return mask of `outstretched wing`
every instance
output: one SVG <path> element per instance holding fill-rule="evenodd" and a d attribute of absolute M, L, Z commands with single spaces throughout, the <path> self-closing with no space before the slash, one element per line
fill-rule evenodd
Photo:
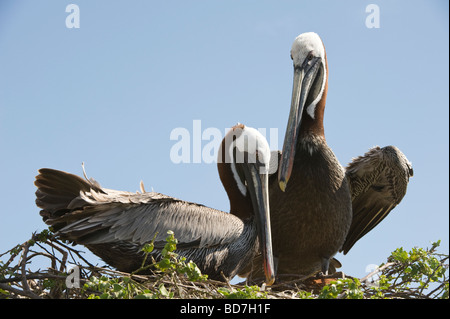
<path fill-rule="evenodd" d="M 350 163 L 346 169 L 346 174 L 351 188 L 352 198 L 353 217 L 351 226 L 345 242 L 341 249 L 346 254 L 357 241 L 372 229 L 386 217 L 392 209 L 398 205 L 406 193 L 409 178 L 413 176 L 413 171 L 412 166 L 406 157 L 399 149 L 394 146 L 388 146 L 381 148 L 377 146 L 371 149 L 363 156 L 357 157 Z"/>
<path fill-rule="evenodd" d="M 244 224 L 240 219 L 233 215 L 197 204 L 184 201 L 154 192 L 139 192 L 135 193 L 111 190 L 103 188 L 96 182 L 92 180 L 85 180 L 75 175 L 51 169 L 40 169 L 34 185 L 38 186 L 36 203 L 42 209 L 41 213 L 46 223 L 53 226 L 59 236 L 81 244 L 97 244 L 124 241 L 140 244 L 149 243 L 155 236 L 155 247 L 163 244 L 169 230 L 173 231 L 179 243 L 178 248 L 209 247 L 225 244 L 236 240 L 243 232 Z"/>

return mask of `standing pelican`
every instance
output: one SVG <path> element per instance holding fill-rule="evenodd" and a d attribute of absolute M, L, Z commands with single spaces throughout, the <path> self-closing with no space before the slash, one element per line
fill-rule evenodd
<path fill-rule="evenodd" d="M 143 260 L 142 246 L 154 239 L 155 250 L 152 254 L 157 259 L 164 244 L 164 239 L 168 230 L 172 230 L 178 240 L 177 253 L 196 263 L 199 268 L 211 278 L 221 280 L 232 277 L 248 264 L 255 254 L 261 250 L 264 257 L 264 269 L 267 284 L 272 284 L 274 279 L 270 226 L 268 195 L 268 169 L 270 158 L 270 149 L 264 137 L 255 129 L 239 124 L 231 129 L 222 142 L 219 152 L 218 169 L 221 180 L 230 200 L 230 214 L 197 204 L 184 201 L 154 192 L 145 192 L 141 183 L 141 192 L 133 193 L 102 188 L 96 181 L 82 178 L 68 173 L 51 169 L 40 169 L 35 184 L 38 188 L 36 192 L 36 205 L 42 209 L 41 214 L 45 222 L 53 227 L 59 237 L 84 245 L 107 263 L 122 271 L 130 272 L 139 268 Z M 249 217 L 244 219 L 236 216 L 245 216 Z"/>
<path fill-rule="evenodd" d="M 412 174 L 412 168 L 405 156 L 396 147 L 374 148 L 365 155 L 354 160 L 345 171 L 325 140 L 323 120 L 328 86 L 328 69 L 326 53 L 323 43 L 317 34 L 312 32 L 299 35 L 294 41 L 291 51 L 294 69 L 294 79 L 290 112 L 278 169 L 278 179 L 274 173 L 269 180 L 270 203 L 273 246 L 278 276 L 300 275 L 307 276 L 320 272 L 326 274 L 335 254 L 339 251 L 347 253 L 354 243 L 383 219 L 403 198 L 409 178 Z M 250 272 L 253 278 L 257 278 L 261 275 L 258 266 Z"/>

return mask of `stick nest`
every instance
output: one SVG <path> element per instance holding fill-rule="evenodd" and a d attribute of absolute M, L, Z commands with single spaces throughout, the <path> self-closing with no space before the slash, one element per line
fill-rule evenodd
<path fill-rule="evenodd" d="M 165 269 L 159 268 L 150 275 L 120 272 L 109 267 L 101 267 L 92 264 L 83 257 L 83 252 L 64 242 L 57 239 L 47 230 L 37 234 L 33 234 L 31 239 L 15 247 L 0 255 L 0 299 L 30 298 L 35 299 L 76 299 L 117 298 L 130 299 L 134 298 L 163 299 L 179 298 L 186 299 L 241 299 L 245 298 L 258 299 L 299 299 L 336 298 L 448 298 L 448 255 L 437 254 L 435 250 L 439 243 L 435 243 L 431 249 L 422 250 L 424 257 L 429 258 L 429 264 L 434 264 L 434 269 L 423 269 L 428 275 L 420 274 L 420 280 L 416 272 L 415 280 L 407 277 L 414 268 L 414 257 L 410 251 L 406 257 L 403 250 L 394 252 L 383 265 L 364 278 L 359 279 L 338 273 L 323 277 L 302 278 L 285 280 L 278 278 L 275 285 L 267 288 L 264 284 L 244 282 L 239 284 L 231 284 L 227 279 L 223 282 L 210 280 L 194 271 L 195 277 L 188 268 L 195 270 L 192 266 L 176 259 L 176 253 Z M 30 270 L 36 264 L 43 264 L 45 269 Z"/>

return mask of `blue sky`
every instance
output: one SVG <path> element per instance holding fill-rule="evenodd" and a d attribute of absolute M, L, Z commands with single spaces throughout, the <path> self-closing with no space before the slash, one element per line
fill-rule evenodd
<path fill-rule="evenodd" d="M 325 132 L 328 143 L 343 165 L 375 145 L 397 145 L 413 164 L 415 174 L 401 204 L 378 226 L 355 245 L 347 256 L 336 255 L 343 264 L 343 271 L 354 276 L 364 276 L 367 264 L 381 264 L 396 247 L 430 246 L 431 241 L 442 240 L 442 250 L 448 253 L 449 231 L 449 90 L 448 1 L 163 1 L 4 1 L 0 1 L 0 165 L 2 172 L 0 183 L 0 253 L 28 239 L 31 233 L 45 228 L 34 202 L 34 178 L 39 168 L 49 167 L 81 174 L 81 162 L 85 163 L 87 174 L 108 188 L 137 191 L 141 178 L 148 189 L 227 211 L 230 205 L 218 177 L 215 164 L 201 163 L 174 164 L 170 158 L 170 151 L 176 141 L 170 140 L 170 133 L 177 128 L 186 128 L 193 135 L 193 120 L 200 120 L 202 131 L 211 126 L 222 131 L 238 122 L 257 128 L 278 129 L 278 136 L 268 142 L 281 149 L 290 105 L 293 70 L 289 52 L 294 38 L 301 33 L 313 30 L 320 35 L 326 47 L 329 67 L 329 88 L 325 113 Z M 80 28 L 67 29 L 65 8 L 72 2 L 80 7 Z M 367 28 L 365 7 L 371 3 L 377 4 L 380 10 L 380 28 Z M 209 143 L 197 140 L 203 147 Z"/>

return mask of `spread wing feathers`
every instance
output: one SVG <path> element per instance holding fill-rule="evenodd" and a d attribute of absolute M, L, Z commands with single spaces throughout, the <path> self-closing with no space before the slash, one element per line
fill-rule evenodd
<path fill-rule="evenodd" d="M 232 242 L 242 235 L 244 228 L 244 224 L 240 219 L 233 215 L 197 204 L 184 201 L 154 192 L 139 192 L 135 193 L 111 190 L 103 188 L 97 183 L 65 172 L 49 169 L 41 169 L 34 184 L 39 188 L 36 192 L 36 204 L 42 209 L 41 215 L 46 223 L 52 226 L 59 236 L 81 244 L 97 244 L 121 241 L 125 241 L 141 244 L 150 242 L 155 237 L 155 244 L 157 248 L 164 244 L 168 229 L 173 231 L 179 243 L 178 248 L 209 247 L 225 244 Z"/>
<path fill-rule="evenodd" d="M 346 169 L 346 174 L 351 188 L 352 198 L 353 218 L 351 226 L 345 242 L 341 250 L 346 254 L 355 243 L 385 218 L 389 213 L 393 209 L 398 205 L 406 193 L 409 178 L 413 176 L 413 171 L 412 166 L 406 157 L 399 149 L 394 146 L 388 146 L 381 148 L 377 146 L 371 149 L 363 156 L 357 157 L 350 163 Z"/>

